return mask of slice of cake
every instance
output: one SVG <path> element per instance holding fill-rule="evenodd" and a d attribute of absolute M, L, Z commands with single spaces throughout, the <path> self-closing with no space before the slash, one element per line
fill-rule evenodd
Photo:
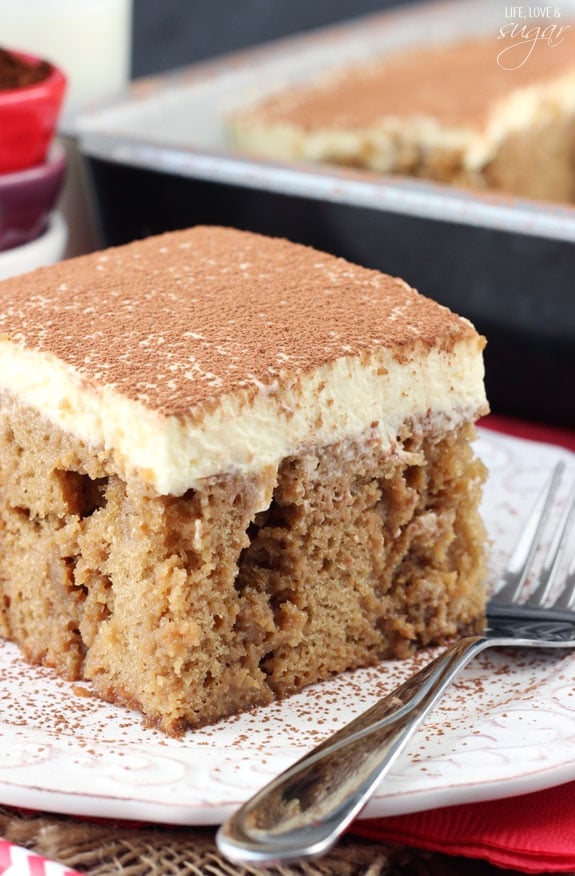
<path fill-rule="evenodd" d="M 535 40 L 489 37 L 435 47 L 406 50 L 327 75 L 315 81 L 276 94 L 236 114 L 231 120 L 231 138 L 239 150 L 277 159 L 328 162 L 389 173 L 396 173 L 483 189 L 500 190 L 524 196 L 559 201 L 575 201 L 575 27 L 556 25 L 552 35 Z"/>
<path fill-rule="evenodd" d="M 415 292 L 404 282 L 299 245 L 228 229 L 198 227 L 71 260 L 0 284 L 1 497 L 1 634 L 19 644 L 28 660 L 51 666 L 68 679 L 89 679 L 101 697 L 140 709 L 149 721 L 172 734 L 269 701 L 333 674 L 387 657 L 409 655 L 417 645 L 438 642 L 481 623 L 484 606 L 484 531 L 477 511 L 484 468 L 472 454 L 473 420 L 485 411 L 481 338 L 469 323 Z"/>

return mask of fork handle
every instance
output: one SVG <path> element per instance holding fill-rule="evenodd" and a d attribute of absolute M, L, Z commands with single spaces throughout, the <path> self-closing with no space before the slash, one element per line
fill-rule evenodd
<path fill-rule="evenodd" d="M 435 705 L 448 685 L 472 658 L 491 643 L 485 636 L 470 636 L 457 641 L 394 691 L 310 752 L 252 797 L 218 831 L 217 841 L 220 851 L 233 862 L 269 865 L 322 856 L 334 845 L 341 834 L 366 803 L 425 717 Z"/>

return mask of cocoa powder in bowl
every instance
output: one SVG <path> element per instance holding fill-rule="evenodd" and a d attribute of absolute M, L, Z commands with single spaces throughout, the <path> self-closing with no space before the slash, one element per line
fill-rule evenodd
<path fill-rule="evenodd" d="M 30 63 L 18 57 L 6 49 L 0 48 L 0 91 L 25 87 L 39 83 L 48 77 L 52 70 L 52 65 L 45 61 L 40 61 L 37 63 Z"/>

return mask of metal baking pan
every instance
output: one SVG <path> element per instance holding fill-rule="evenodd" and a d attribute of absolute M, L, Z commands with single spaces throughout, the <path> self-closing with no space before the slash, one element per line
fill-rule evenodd
<path fill-rule="evenodd" d="M 115 244 L 165 230 L 200 223 L 226 224 L 297 240 L 405 278 L 408 282 L 473 320 L 489 341 L 486 357 L 488 390 L 494 410 L 575 427 L 575 207 L 461 190 L 441 184 L 326 166 L 257 160 L 233 152 L 226 140 L 226 121 L 233 111 L 284 86 L 307 80 L 316 73 L 405 46 L 435 44 L 471 34 L 497 34 L 509 21 L 501 0 L 460 0 L 409 6 L 285 40 L 163 75 L 134 82 L 125 98 L 81 113 L 72 132 L 89 163 L 104 243 Z M 564 22 L 575 15 L 575 0 L 564 0 L 559 9 Z"/>

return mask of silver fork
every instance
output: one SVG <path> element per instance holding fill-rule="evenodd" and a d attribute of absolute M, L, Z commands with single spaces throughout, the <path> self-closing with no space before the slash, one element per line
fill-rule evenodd
<path fill-rule="evenodd" d="M 520 601 L 549 518 L 564 465 L 561 461 L 557 466 L 526 524 L 510 559 L 500 587 L 488 603 L 485 633 L 460 639 L 394 691 L 322 743 L 262 789 L 236 812 L 218 831 L 217 843 L 220 850 L 230 861 L 265 866 L 318 857 L 326 853 L 361 810 L 446 688 L 470 660 L 487 647 L 501 646 L 559 648 L 575 647 L 575 557 L 568 571 L 560 594 L 550 608 L 546 604 L 559 570 L 575 510 L 575 487 L 572 492 L 538 576 L 536 589 L 526 600 Z"/>

